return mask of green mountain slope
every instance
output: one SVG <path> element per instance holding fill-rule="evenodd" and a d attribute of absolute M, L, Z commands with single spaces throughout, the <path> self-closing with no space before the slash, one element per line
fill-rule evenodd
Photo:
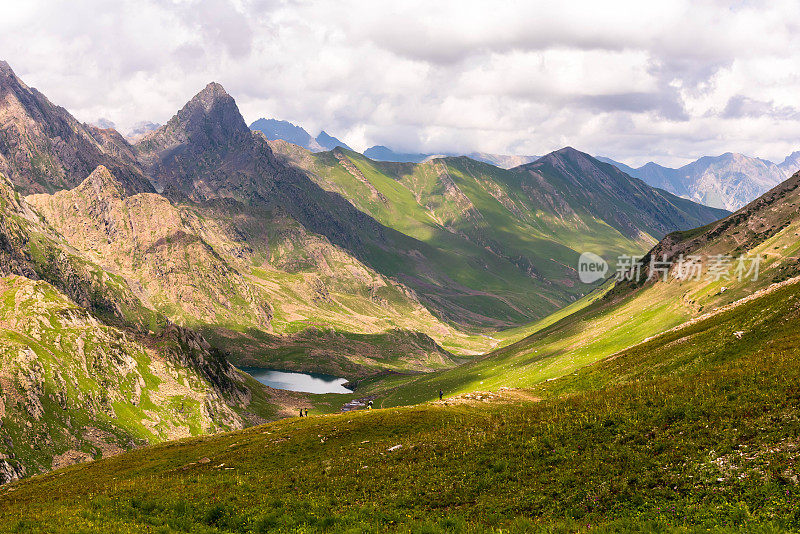
<path fill-rule="evenodd" d="M 3 392 L 0 435 L 5 442 L 0 482 L 119 452 L 151 442 L 244 427 L 247 421 L 242 415 L 250 403 L 250 393 L 241 377 L 231 368 L 206 375 L 200 368 L 180 363 L 179 356 L 183 350 L 168 333 L 150 342 L 129 336 L 123 331 L 103 325 L 82 308 L 71 302 L 46 282 L 35 282 L 23 277 L 0 278 L 0 312 L 0 386 Z"/>
<path fill-rule="evenodd" d="M 122 277 L 106 271 L 63 241 L 14 190 L 0 173 L 0 441 L 0 482 L 171 438 L 239 428 L 290 413 L 305 399 L 278 394 L 235 370 L 221 352 L 211 347 L 201 335 L 176 325 L 142 303 Z"/>
<path fill-rule="evenodd" d="M 165 126 L 147 136 L 136 145 L 137 153 L 154 182 L 175 204 L 192 203 L 202 207 L 222 201 L 248 209 L 285 213 L 312 234 L 321 235 L 373 270 L 408 287 L 438 319 L 469 329 L 497 329 L 519 325 L 544 316 L 583 295 L 585 288 L 576 284 L 575 264 L 581 248 L 593 248 L 609 256 L 632 251 L 642 252 L 667 232 L 713 221 L 724 213 L 673 198 L 578 152 L 584 178 L 593 184 L 584 197 L 562 195 L 554 179 L 527 170 L 506 171 L 465 158 L 437 160 L 421 165 L 378 163 L 341 148 L 314 156 L 300 148 L 296 159 L 279 152 L 287 143 L 269 143 L 262 134 L 249 131 L 232 97 L 213 82 L 186 104 Z M 620 221 L 609 215 L 625 203 L 631 209 Z M 574 157 L 566 152 L 551 156 L 562 162 Z"/>
<path fill-rule="evenodd" d="M 451 394 L 481 389 L 494 390 L 500 387 L 526 387 L 562 376 L 641 342 L 652 336 L 754 295 L 770 286 L 800 274 L 798 255 L 800 228 L 800 175 L 795 175 L 759 199 L 725 219 L 702 228 L 668 235 L 642 260 L 642 281 L 638 284 L 627 282 L 610 284 L 548 320 L 497 336 L 503 347 L 452 370 L 416 378 L 403 388 L 392 382 L 392 390 L 381 402 L 385 405 L 402 405 L 434 398 L 440 388 Z M 701 257 L 704 265 L 700 279 L 676 277 L 681 255 Z M 762 257 L 757 280 L 743 271 L 742 281 L 736 275 L 737 258 L 742 255 L 746 258 Z M 728 278 L 709 278 L 709 266 L 717 255 L 731 255 Z M 667 281 L 658 276 L 648 280 L 651 258 L 673 261 Z M 751 268 L 752 260 L 744 264 Z"/>
<path fill-rule="evenodd" d="M 509 390 L 493 395 L 469 395 L 421 406 L 282 421 L 244 431 L 166 444 L 16 483 L 0 491 L 0 522 L 8 532 L 40 527 L 53 532 L 135 531 L 149 528 L 217 532 L 377 532 L 389 529 L 398 532 L 545 532 L 596 529 L 603 531 L 784 531 L 800 527 L 797 509 L 799 471 L 794 461 L 799 430 L 797 412 L 800 370 L 797 340 L 800 296 L 796 279 L 740 305 L 625 351 L 608 360 L 532 390 Z M 38 497 L 44 492 L 56 496 L 44 504 Z"/>
<path fill-rule="evenodd" d="M 283 141 L 270 141 L 271 149 L 288 163 L 304 171 L 322 187 L 345 197 L 355 206 L 384 225 L 447 253 L 438 257 L 436 267 L 459 284 L 507 302 L 528 317 L 539 318 L 583 295 L 588 289 L 578 282 L 575 268 L 580 252 L 591 251 L 611 259 L 623 254 L 642 253 L 669 231 L 705 224 L 727 214 L 723 211 L 706 208 L 651 188 L 611 167 L 572 149 L 560 150 L 533 164 L 506 170 L 466 158 L 442 158 L 419 164 L 378 162 L 346 149 L 314 154 Z M 472 259 L 478 259 L 485 272 L 474 273 Z M 457 295 L 448 295 L 451 303 Z"/>

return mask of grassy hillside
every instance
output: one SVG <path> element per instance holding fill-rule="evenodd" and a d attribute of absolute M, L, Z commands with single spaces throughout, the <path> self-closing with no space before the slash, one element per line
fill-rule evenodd
<path fill-rule="evenodd" d="M 620 353 L 615 357 L 529 391 L 507 390 L 480 400 L 464 396 L 422 406 L 286 420 L 239 432 L 166 444 L 19 482 L 0 490 L 0 529 L 11 532 L 47 530 L 53 532 L 89 531 L 303 532 L 498 532 L 599 530 L 604 531 L 780 531 L 800 528 L 798 473 L 794 460 L 798 448 L 800 372 L 797 332 L 800 325 L 800 292 L 795 280 L 736 307 Z M 43 493 L 55 496 L 45 503 L 38 497 Z"/>
<path fill-rule="evenodd" d="M 589 216 L 581 217 L 568 207 L 568 217 L 561 217 L 544 199 L 539 203 L 530 199 L 513 173 L 465 158 L 450 158 L 419 164 L 376 162 L 354 152 L 341 150 L 311 155 L 300 153 L 286 143 L 274 142 L 270 145 L 310 174 L 321 185 L 346 197 L 357 207 L 382 223 L 445 253 L 434 256 L 436 267 L 459 285 L 473 290 L 473 295 L 448 291 L 448 297 L 466 308 L 479 311 L 497 299 L 508 303 L 518 310 L 511 324 L 525 322 L 523 317 L 534 318 L 542 317 L 586 292 L 587 288 L 576 282 L 575 267 L 579 253 L 573 248 L 576 244 L 610 257 L 624 253 L 643 252 L 656 241 L 652 238 L 629 239 L 604 223 Z M 496 314 L 496 310 L 483 309 L 485 316 Z M 544 190 L 543 196 L 553 193 Z"/>
<path fill-rule="evenodd" d="M 695 320 L 740 300 L 752 297 L 772 285 L 800 274 L 800 220 L 797 209 L 800 204 L 800 176 L 795 176 L 756 202 L 721 221 L 696 230 L 670 234 L 644 259 L 642 283 L 611 283 L 542 322 L 495 336 L 501 347 L 454 369 L 419 377 L 407 377 L 387 384 L 373 383 L 367 391 L 379 396 L 382 406 L 397 406 L 434 399 L 440 388 L 451 395 L 476 390 L 495 390 L 501 387 L 527 387 L 568 374 L 690 320 Z M 679 255 L 701 257 L 706 265 L 698 279 L 676 277 Z M 653 280 L 646 282 L 650 256 L 661 258 L 675 259 L 667 281 Z M 730 276 L 717 279 L 707 277 L 709 259 L 720 254 L 731 255 Z M 739 254 L 749 258 L 762 257 L 756 281 L 744 273 L 741 281 L 734 274 Z"/>
<path fill-rule="evenodd" d="M 268 403 L 269 395 L 250 379 L 240 375 L 224 361 L 214 361 L 215 355 L 198 343 L 197 339 L 170 327 L 159 336 L 139 336 L 105 325 L 47 283 L 16 276 L 0 278 L 0 436 L 4 444 L 0 467 L 0 481 L 117 453 L 147 443 L 244 427 L 252 420 L 261 421 L 278 416 L 278 407 Z"/>
<path fill-rule="evenodd" d="M 427 306 L 455 322 L 463 322 L 465 310 L 473 313 L 472 321 L 495 330 L 518 326 L 544 317 L 578 299 L 592 289 L 578 282 L 575 266 L 580 253 L 590 250 L 610 260 L 624 254 L 641 254 L 669 231 L 688 228 L 723 217 L 727 212 L 706 208 L 655 190 L 582 153 L 567 148 L 545 157 L 549 164 L 530 164 L 510 171 L 464 157 L 436 159 L 419 164 L 378 162 L 346 149 L 314 154 L 282 141 L 270 141 L 271 149 L 288 163 L 302 170 L 323 188 L 340 195 L 384 226 L 417 240 L 419 252 L 427 261 L 427 269 L 446 274 L 444 279 L 431 278 L 427 285 L 419 286 L 419 267 L 403 264 L 377 267 L 414 288 Z M 503 322 L 486 322 L 504 315 Z"/>

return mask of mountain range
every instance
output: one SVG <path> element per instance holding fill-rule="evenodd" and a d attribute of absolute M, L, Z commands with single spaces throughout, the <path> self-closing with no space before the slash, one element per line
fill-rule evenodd
<path fill-rule="evenodd" d="M 650 162 L 638 168 L 634 168 L 609 158 L 601 157 L 597 159 L 615 166 L 630 176 L 641 179 L 649 185 L 708 206 L 729 210 L 736 210 L 753 200 L 790 176 L 800 168 L 800 152 L 795 152 L 778 164 L 762 159 L 734 153 L 727 153 L 716 157 L 706 156 L 677 169 L 663 166 Z M 284 140 L 315 152 L 331 150 L 339 146 L 350 149 L 338 139 L 328 137 L 323 131 L 320 135 L 321 140 L 315 140 L 303 129 L 285 121 L 260 119 L 251 125 L 252 129 L 262 131 L 269 140 Z M 364 150 L 363 155 L 376 161 L 419 163 L 442 157 L 457 156 L 461 154 L 407 153 L 397 152 L 386 146 L 377 145 Z M 471 159 L 488 163 L 504 169 L 509 169 L 536 161 L 540 156 L 516 156 L 476 152 L 464 154 Z"/>
<path fill-rule="evenodd" d="M 616 166 L 628 174 L 641 179 L 654 187 L 662 188 L 675 194 L 709 206 L 735 210 L 745 205 L 789 177 L 800 168 L 800 153 L 795 152 L 779 164 L 735 153 L 726 153 L 716 157 L 706 156 L 677 169 L 665 167 L 652 162 L 638 168 L 634 168 L 607 158 L 597 158 Z"/>
<path fill-rule="evenodd" d="M 3 481 L 167 439 L 239 428 L 292 414 L 300 406 L 332 407 L 327 400 L 265 388 L 231 364 L 328 373 L 358 381 L 449 370 L 497 343 L 488 333 L 537 320 L 583 297 L 592 288 L 579 283 L 575 265 L 586 249 L 607 257 L 644 252 L 668 233 L 709 223 L 727 214 L 651 187 L 579 151 L 567 147 L 530 164 L 506 170 L 465 157 L 442 157 L 415 164 L 375 161 L 341 146 L 317 153 L 249 129 L 232 97 L 217 83 L 209 83 L 168 121 L 132 144 L 113 129 L 83 124 L 21 81 L 6 63 L 0 64 L 0 268 L 4 306 L 0 329 L 1 374 L 0 437 L 6 445 L 0 463 Z"/>
<path fill-rule="evenodd" d="M 256 131 L 262 132 L 267 139 L 282 139 L 312 151 L 317 152 L 321 151 L 332 150 L 338 147 L 349 148 L 345 143 L 323 131 L 316 137 L 312 137 L 304 128 L 295 125 L 287 121 L 261 118 L 257 120 L 250 125 L 250 129 Z"/>
<path fill-rule="evenodd" d="M 351 150 L 345 143 L 323 131 L 315 139 L 305 129 L 286 121 L 262 118 L 257 120 L 250 125 L 251 129 L 263 133 L 268 140 L 283 140 L 314 152 L 328 151 L 340 147 Z M 462 155 L 453 153 L 441 154 L 417 153 L 405 153 L 397 152 L 383 145 L 376 145 L 364 150 L 363 155 L 373 160 L 378 161 L 418 163 L 439 157 L 454 156 Z M 502 168 L 507 169 L 535 161 L 538 156 L 519 156 L 487 153 L 483 152 L 472 152 L 464 155 L 474 160 L 488 163 Z"/>
<path fill-rule="evenodd" d="M 507 169 L 466 156 L 427 156 L 419 161 L 382 161 L 354 151 L 323 134 L 314 139 L 287 123 L 263 121 L 268 133 L 247 126 L 233 97 L 214 81 L 194 95 L 163 125 L 149 130 L 133 143 L 111 128 L 82 124 L 0 63 L 0 532 L 216 532 L 337 532 L 630 531 L 797 530 L 800 364 L 800 171 L 770 187 L 768 182 L 800 161 L 797 152 L 780 165 L 735 154 L 703 159 L 670 173 L 652 163 L 636 170 L 566 147 Z M 328 374 L 348 379 L 352 393 L 309 394 L 268 388 L 241 370 L 242 366 Z M 633 262 L 625 275 L 583 284 L 576 270 L 585 251 L 610 262 L 623 255 Z M 732 213 L 684 198 L 698 195 L 747 202 Z M 306 144 L 275 138 L 275 131 Z M 304 408 L 312 417 L 294 418 Z"/>
<path fill-rule="evenodd" d="M 291 418 L 250 429 L 151 447 L 0 488 L 0 523 L 17 527 L 33 524 L 52 532 L 72 532 L 77 524 L 90 531 L 141 529 L 159 522 L 189 530 L 224 529 L 290 531 L 300 528 L 319 531 L 379 530 L 388 523 L 402 532 L 505 529 L 512 531 L 571 531 L 589 528 L 630 531 L 715 530 L 721 523 L 736 531 L 775 525 L 775 530 L 792 530 L 796 522 L 797 453 L 797 403 L 799 387 L 800 265 L 797 258 L 800 229 L 800 176 L 799 172 L 738 212 L 700 228 L 668 234 L 639 264 L 646 277 L 639 281 L 608 281 L 594 293 L 542 321 L 503 334 L 505 346 L 450 369 L 424 374 L 393 376 L 361 386 L 375 400 L 375 409 L 302 419 Z M 648 277 L 649 258 L 708 257 L 721 254 L 765 257 L 760 277 L 682 277 L 678 262 L 665 276 Z M 53 493 L 45 506 L 39 501 L 42 491 Z"/>

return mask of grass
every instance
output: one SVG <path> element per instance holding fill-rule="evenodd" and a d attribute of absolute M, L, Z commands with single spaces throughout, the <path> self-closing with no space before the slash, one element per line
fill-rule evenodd
<path fill-rule="evenodd" d="M 91 437 L 93 430 L 123 449 L 168 439 L 183 427 L 190 436 L 234 428 L 239 424 L 228 415 L 254 413 L 261 417 L 277 417 L 277 407 L 270 403 L 262 387 L 249 378 L 251 401 L 247 406 L 220 409 L 225 393 L 215 390 L 208 376 L 215 374 L 211 354 L 203 354 L 203 368 L 191 360 L 189 349 L 181 348 L 172 339 L 157 340 L 101 324 L 89 312 L 75 304 L 46 282 L 16 276 L 0 277 L 0 378 L 0 443 L 4 444 L 1 459 L 24 463 L 29 475 L 50 469 L 54 458 L 74 449 L 96 457 L 106 454 L 104 444 Z"/>
<path fill-rule="evenodd" d="M 800 529 L 800 489 L 795 458 L 800 442 L 800 312 L 798 288 L 793 284 L 736 308 L 632 348 L 615 357 L 529 391 L 545 399 L 540 402 L 517 401 L 437 404 L 285 420 L 238 432 L 163 444 L 22 481 L 0 489 L 0 532 L 383 532 L 483 532 L 654 531 L 774 532 Z M 744 329 L 741 340 L 732 333 Z"/>
<path fill-rule="evenodd" d="M 495 390 L 501 387 L 529 387 L 564 376 L 692 319 L 748 297 L 778 281 L 786 280 L 799 274 L 797 256 L 800 227 L 788 201 L 787 221 L 779 221 L 781 229 L 772 233 L 765 239 L 752 238 L 742 247 L 742 230 L 735 225 L 722 234 L 695 247 L 691 253 L 707 258 L 715 254 L 764 256 L 759 279 L 680 280 L 645 284 L 633 288 L 610 281 L 589 295 L 547 318 L 527 326 L 492 335 L 499 348 L 455 368 L 424 375 L 393 379 L 383 388 L 379 381 L 370 384 L 365 391 L 378 397 L 377 403 L 384 407 L 412 404 L 434 399 L 440 389 L 451 395 L 477 390 Z M 696 238 L 700 233 L 690 233 L 685 238 Z"/>
<path fill-rule="evenodd" d="M 581 224 L 554 214 L 547 202 L 534 199 L 528 191 L 529 183 L 519 174 L 462 158 L 450 158 L 422 164 L 405 164 L 377 162 L 350 151 L 342 151 L 342 157 L 363 179 L 350 172 L 329 152 L 317 154 L 297 163 L 305 166 L 321 186 L 344 195 L 360 209 L 381 223 L 425 244 L 426 271 L 442 273 L 447 277 L 429 281 L 447 296 L 447 305 L 456 315 L 444 318 L 464 322 L 464 309 L 469 311 L 466 322 L 482 326 L 487 330 L 519 325 L 543 317 L 584 294 L 587 288 L 571 283 L 578 254 L 574 249 L 576 242 L 585 250 L 593 250 L 610 258 L 623 253 L 641 253 L 652 242 L 651 238 L 629 239 L 604 222 L 580 210 Z M 423 296 L 430 291 L 414 277 L 426 277 L 425 272 L 418 274 L 420 265 L 377 265 L 379 271 L 398 276 Z M 442 313 L 443 303 L 434 298 L 427 306 Z"/>

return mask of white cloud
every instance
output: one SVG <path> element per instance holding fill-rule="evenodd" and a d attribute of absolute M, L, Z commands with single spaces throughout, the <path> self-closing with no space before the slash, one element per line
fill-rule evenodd
<path fill-rule="evenodd" d="M 653 159 L 666 164 L 680 163 L 701 155 L 737 151 L 778 160 L 800 145 L 800 77 L 795 70 L 800 61 L 800 4 L 794 1 L 736 2 L 709 1 L 511 2 L 445 1 L 441 2 L 225 0 L 26 2 L 0 2 L 0 50 L 19 75 L 84 121 L 108 118 L 124 130 L 140 120 L 163 122 L 210 80 L 220 81 L 237 100 L 248 122 L 269 115 L 298 123 L 315 133 L 321 128 L 359 148 L 381 143 L 408 151 L 481 151 L 540 154 L 567 144 L 635 164 Z"/>

